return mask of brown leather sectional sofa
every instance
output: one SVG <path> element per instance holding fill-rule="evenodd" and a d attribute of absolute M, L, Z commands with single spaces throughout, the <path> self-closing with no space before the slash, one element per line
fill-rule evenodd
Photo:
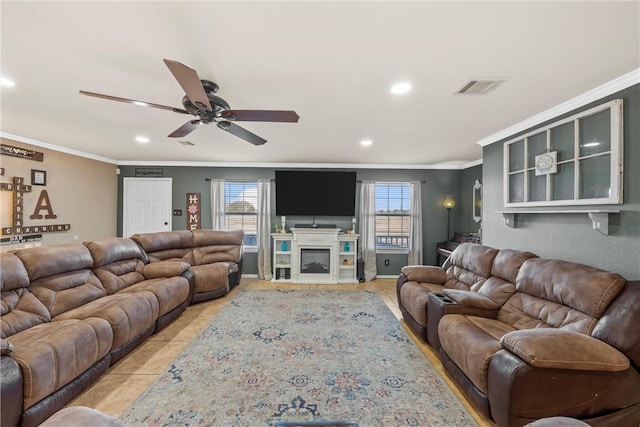
<path fill-rule="evenodd" d="M 110 238 L 92 242 L 31 248 L 1 254 L 1 306 L 0 329 L 1 420 L 3 426 L 33 426 L 39 424 L 65 405 L 86 388 L 111 366 L 152 334 L 160 330 L 183 312 L 190 303 L 224 295 L 240 281 L 243 233 L 198 230 L 155 233 L 138 236 L 140 242 L 186 241 L 188 251 L 181 245 L 174 250 L 191 255 L 162 258 L 151 257 L 131 238 Z"/>
<path fill-rule="evenodd" d="M 501 426 L 521 426 L 541 418 L 563 416 L 582 420 L 593 426 L 639 426 L 640 422 L 640 281 L 626 281 L 622 276 L 584 265 L 557 260 L 542 259 L 531 253 L 497 249 L 471 244 L 462 244 L 453 253 L 443 268 L 428 266 L 406 266 L 397 281 L 398 302 L 407 324 L 433 347 L 451 378 L 478 410 Z"/>

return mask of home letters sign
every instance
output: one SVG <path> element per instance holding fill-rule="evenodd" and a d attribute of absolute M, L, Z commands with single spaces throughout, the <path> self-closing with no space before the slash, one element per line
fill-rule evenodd
<path fill-rule="evenodd" d="M 187 193 L 187 230 L 201 229 L 200 218 L 200 193 Z"/>

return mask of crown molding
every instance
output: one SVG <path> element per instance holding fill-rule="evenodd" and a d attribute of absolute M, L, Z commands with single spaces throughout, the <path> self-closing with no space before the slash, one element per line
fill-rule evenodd
<path fill-rule="evenodd" d="M 522 121 L 500 131 L 486 137 L 476 142 L 480 146 L 484 147 L 507 138 L 576 109 L 639 83 L 640 83 L 640 67 L 606 83 L 547 110 Z"/>
<path fill-rule="evenodd" d="M 43 148 L 46 148 L 55 151 L 90 159 L 112 164 L 118 164 L 117 160 L 92 154 L 76 150 L 47 143 L 33 139 L 1 131 L 0 132 L 0 137 L 6 139 L 24 143 Z"/>

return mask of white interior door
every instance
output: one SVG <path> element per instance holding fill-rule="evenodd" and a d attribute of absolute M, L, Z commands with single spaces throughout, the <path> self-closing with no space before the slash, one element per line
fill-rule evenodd
<path fill-rule="evenodd" d="M 171 223 L 172 213 L 172 178 L 123 178 L 123 236 L 128 237 L 134 234 L 161 231 L 169 231 L 173 228 Z"/>

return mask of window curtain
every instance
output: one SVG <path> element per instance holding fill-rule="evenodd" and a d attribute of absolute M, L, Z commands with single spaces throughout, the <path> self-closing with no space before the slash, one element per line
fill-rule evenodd
<path fill-rule="evenodd" d="M 258 180 L 257 187 L 257 235 L 258 257 L 258 278 L 264 280 L 272 280 L 271 251 L 271 195 L 271 184 L 270 180 Z"/>
<path fill-rule="evenodd" d="M 360 234 L 360 243 L 361 257 L 364 262 L 364 273 L 365 281 L 369 281 L 374 280 L 377 274 L 376 259 L 375 213 L 375 182 L 363 181 L 360 186 L 360 201 L 359 212 Z"/>
<path fill-rule="evenodd" d="M 214 230 L 225 230 L 226 226 L 225 221 L 225 180 L 213 179 L 212 178 L 210 191 L 211 193 L 211 206 L 212 228 Z"/>
<path fill-rule="evenodd" d="M 410 184 L 410 193 L 411 197 L 410 214 L 409 241 L 408 265 L 422 265 L 423 257 L 422 248 L 423 250 L 422 233 L 422 213 L 421 190 L 421 183 L 418 181 L 412 181 Z"/>

